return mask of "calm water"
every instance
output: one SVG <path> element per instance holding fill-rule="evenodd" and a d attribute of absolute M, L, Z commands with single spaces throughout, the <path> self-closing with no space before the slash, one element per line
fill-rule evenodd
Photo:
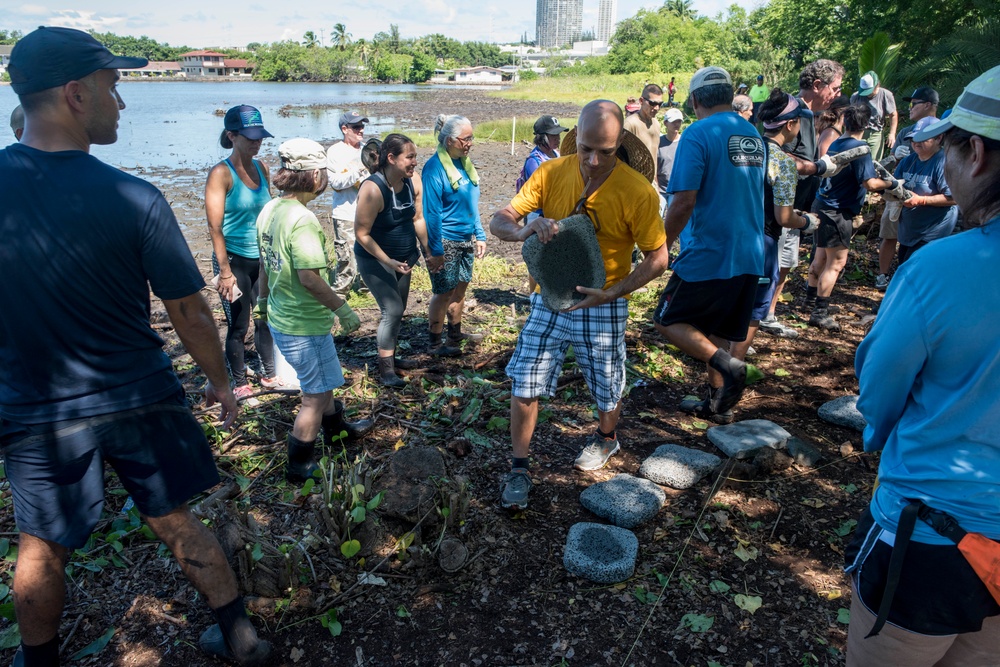
<path fill-rule="evenodd" d="M 299 136 L 325 141 L 342 137 L 337 122 L 347 103 L 408 99 L 425 86 L 364 84 L 232 82 L 126 82 L 118 88 L 127 108 L 120 115 L 118 142 L 110 146 L 93 146 L 92 153 L 104 161 L 129 170 L 189 168 L 205 172 L 230 153 L 220 147 L 218 142 L 224 119 L 214 113 L 239 104 L 250 104 L 260 109 L 266 127 L 276 138 L 264 141 L 261 156 L 275 158 L 280 141 Z M 18 100 L 9 86 L 0 86 L 0 147 L 13 141 L 7 122 Z M 394 117 L 371 117 L 371 133 L 385 132 L 396 126 Z M 286 116 L 278 115 L 278 110 L 287 105 L 294 107 Z M 333 108 L 313 109 L 307 107 L 316 104 L 333 105 Z"/>

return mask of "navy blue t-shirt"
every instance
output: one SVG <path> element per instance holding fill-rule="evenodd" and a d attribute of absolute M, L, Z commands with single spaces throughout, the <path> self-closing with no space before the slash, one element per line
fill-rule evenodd
<path fill-rule="evenodd" d="M 870 153 L 852 161 L 836 175 L 822 180 L 817 199 L 825 209 L 849 210 L 853 216 L 859 214 L 867 192 L 863 183 L 877 177 Z M 846 150 L 867 144 L 863 141 L 844 135 L 830 144 L 827 154 L 831 156 Z"/>
<path fill-rule="evenodd" d="M 919 206 L 903 209 L 899 225 L 898 238 L 901 244 L 910 246 L 948 236 L 952 233 L 957 222 L 958 210 L 957 206 Z M 940 150 L 923 162 L 915 152 L 905 157 L 898 166 L 894 174 L 896 178 L 904 180 L 906 188 L 918 195 L 927 196 L 943 194 L 951 198 L 951 191 L 945 179 L 944 172 L 945 155 L 944 150 Z"/>
<path fill-rule="evenodd" d="M 181 388 L 159 336 L 149 327 L 150 289 L 161 299 L 179 299 L 198 292 L 205 284 L 167 201 L 154 186 L 105 164 L 83 151 L 44 152 L 17 143 L 0 151 L 0 261 L 6 272 L 0 284 L 0 417 L 23 423 L 44 423 L 116 412 L 155 403 Z"/>

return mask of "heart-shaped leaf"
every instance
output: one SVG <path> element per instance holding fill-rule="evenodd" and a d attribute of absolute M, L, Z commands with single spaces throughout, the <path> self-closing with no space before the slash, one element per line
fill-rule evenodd
<path fill-rule="evenodd" d="M 737 594 L 734 598 L 736 605 L 742 609 L 747 611 L 752 614 L 756 612 L 762 605 L 762 598 L 759 596 L 749 596 L 741 594 Z"/>
<path fill-rule="evenodd" d="M 360 552 L 361 546 L 360 542 L 357 540 L 350 540 L 342 543 L 340 548 L 342 555 L 346 558 L 351 558 Z"/>

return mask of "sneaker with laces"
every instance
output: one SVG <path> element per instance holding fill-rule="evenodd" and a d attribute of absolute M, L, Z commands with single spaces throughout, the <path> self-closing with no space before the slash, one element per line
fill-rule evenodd
<path fill-rule="evenodd" d="M 770 317 L 760 321 L 759 325 L 759 329 L 764 332 L 775 336 L 793 339 L 799 337 L 799 332 L 783 324 L 774 317 Z"/>
<path fill-rule="evenodd" d="M 246 384 L 233 388 L 233 392 L 237 400 L 241 402 L 251 397 L 254 393 L 253 389 L 247 384 Z"/>
<path fill-rule="evenodd" d="M 532 483 L 527 471 L 522 468 L 517 468 L 511 470 L 505 477 L 501 485 L 501 492 L 500 503 L 503 508 L 508 509 L 525 510 L 528 505 L 528 496 L 532 487 Z"/>
<path fill-rule="evenodd" d="M 889 277 L 885 274 L 880 274 L 876 277 L 875 284 L 875 288 L 878 290 L 883 292 L 886 291 L 889 284 Z"/>
<path fill-rule="evenodd" d="M 575 468 L 582 471 L 591 471 L 603 468 L 611 457 L 621 449 L 617 437 L 613 439 L 606 439 L 595 433 L 588 442 L 576 459 L 574 463 Z"/>

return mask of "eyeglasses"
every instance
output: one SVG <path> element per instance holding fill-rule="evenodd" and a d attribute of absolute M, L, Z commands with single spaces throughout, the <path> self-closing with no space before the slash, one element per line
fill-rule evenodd
<path fill-rule="evenodd" d="M 641 99 L 654 108 L 658 108 L 663 105 L 663 101 L 652 101 L 647 98 L 643 97 Z"/>
<path fill-rule="evenodd" d="M 474 142 L 475 138 L 473 135 L 468 137 L 456 137 L 455 139 L 462 144 L 466 146 L 470 145 Z"/>
<path fill-rule="evenodd" d="M 909 104 L 910 104 L 910 108 L 918 106 L 922 104 L 928 103 L 930 101 L 924 100 L 912 99 Z"/>

